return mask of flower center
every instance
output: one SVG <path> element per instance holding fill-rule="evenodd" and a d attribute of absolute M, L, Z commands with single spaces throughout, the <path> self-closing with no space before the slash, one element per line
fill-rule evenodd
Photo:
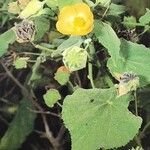
<path fill-rule="evenodd" d="M 82 17 L 76 17 L 74 20 L 74 26 L 78 28 L 80 28 L 84 27 L 86 22 L 85 21 Z"/>

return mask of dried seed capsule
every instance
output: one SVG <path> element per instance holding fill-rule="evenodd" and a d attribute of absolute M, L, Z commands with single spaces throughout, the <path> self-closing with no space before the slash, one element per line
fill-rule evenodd
<path fill-rule="evenodd" d="M 136 74 L 132 73 L 125 72 L 125 74 L 124 72 L 120 78 L 120 83 L 128 83 L 129 81 L 137 79 L 138 77 Z"/>
<path fill-rule="evenodd" d="M 24 20 L 19 24 L 16 24 L 15 27 L 15 32 L 17 36 L 17 40 L 19 43 L 23 43 L 33 41 L 35 33 L 35 26 L 33 22 L 34 21 Z"/>
<path fill-rule="evenodd" d="M 130 72 L 128 73 L 127 72 L 123 73 L 120 77 L 119 82 L 120 82 L 118 86 L 118 92 L 119 96 L 126 94 L 131 91 L 135 91 L 139 86 L 139 77 L 135 74 Z"/>

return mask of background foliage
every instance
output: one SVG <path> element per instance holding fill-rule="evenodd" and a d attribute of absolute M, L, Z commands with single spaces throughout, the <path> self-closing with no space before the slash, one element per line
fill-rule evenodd
<path fill-rule="evenodd" d="M 77 150 L 116 149 L 120 150 L 127 149 L 149 149 L 150 145 L 149 141 L 150 137 L 150 77 L 150 0 L 111 0 L 48 0 L 42 1 L 34 0 L 30 1 L 26 0 L 0 0 L 0 150 L 71 150 Z M 85 36 L 76 36 L 64 35 L 58 32 L 56 28 L 56 24 L 60 10 L 67 5 L 73 5 L 82 2 L 87 3 L 94 15 L 94 28 L 92 32 Z"/>

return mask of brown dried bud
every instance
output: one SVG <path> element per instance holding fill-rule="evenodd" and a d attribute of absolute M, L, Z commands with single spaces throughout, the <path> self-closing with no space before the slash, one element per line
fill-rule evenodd
<path fill-rule="evenodd" d="M 15 32 L 17 37 L 17 41 L 20 43 L 30 42 L 33 41 L 35 33 L 35 26 L 33 22 L 34 21 L 24 20 L 19 24 L 15 24 Z"/>

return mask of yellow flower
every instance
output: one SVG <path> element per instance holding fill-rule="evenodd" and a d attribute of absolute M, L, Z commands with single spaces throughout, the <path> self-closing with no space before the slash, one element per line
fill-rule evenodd
<path fill-rule="evenodd" d="M 93 28 L 93 14 L 90 9 L 89 6 L 84 3 L 79 3 L 72 5 L 63 7 L 60 11 L 58 18 L 58 21 L 56 25 L 57 30 L 63 34 L 70 35 L 85 35 L 91 32 Z"/>

